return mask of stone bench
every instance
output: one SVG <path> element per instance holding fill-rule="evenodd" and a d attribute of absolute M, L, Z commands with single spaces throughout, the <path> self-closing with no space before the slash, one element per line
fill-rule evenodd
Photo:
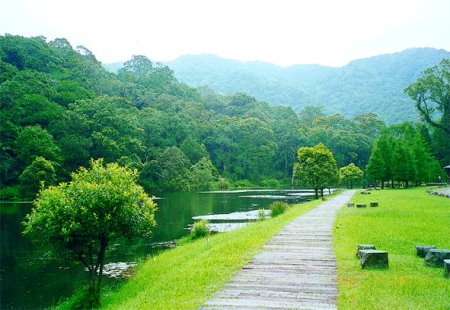
<path fill-rule="evenodd" d="M 348 203 L 347 206 L 349 207 L 353 207 L 356 205 L 353 203 Z"/>
<path fill-rule="evenodd" d="M 438 267 L 442 267 L 444 264 L 444 260 L 450 259 L 450 250 L 444 249 L 430 249 L 426 255 L 424 259 L 425 265 Z"/>
<path fill-rule="evenodd" d="M 359 251 L 360 255 L 360 261 L 362 269 L 369 268 L 388 268 L 389 265 L 388 260 L 388 252 L 386 251 L 374 250 L 361 250 Z"/>
<path fill-rule="evenodd" d="M 450 259 L 446 259 L 445 261 L 444 259 L 444 266 L 445 276 L 446 278 L 450 278 Z"/>
<path fill-rule="evenodd" d="M 417 256 L 424 258 L 428 252 L 429 250 L 437 248 L 435 246 L 421 245 L 416 245 L 415 247 L 417 251 Z"/>
<path fill-rule="evenodd" d="M 356 207 L 359 208 L 365 208 L 366 206 L 366 204 L 357 204 Z"/>
<path fill-rule="evenodd" d="M 375 245 L 369 244 L 358 244 L 357 246 L 356 257 L 359 258 L 360 258 L 360 251 L 363 250 L 376 250 L 376 249 Z"/>

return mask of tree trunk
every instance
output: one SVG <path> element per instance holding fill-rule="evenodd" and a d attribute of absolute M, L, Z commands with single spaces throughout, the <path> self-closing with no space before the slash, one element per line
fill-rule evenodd
<path fill-rule="evenodd" d="M 100 292 L 102 279 L 104 263 L 105 254 L 108 243 L 108 240 L 106 239 L 102 239 L 101 242 L 99 254 L 98 259 L 98 263 L 97 263 L 99 267 L 98 277 L 96 291 L 98 297 L 98 301 L 100 304 Z"/>
<path fill-rule="evenodd" d="M 314 188 L 315 194 L 315 198 L 318 199 L 319 199 L 318 190 L 318 188 Z"/>

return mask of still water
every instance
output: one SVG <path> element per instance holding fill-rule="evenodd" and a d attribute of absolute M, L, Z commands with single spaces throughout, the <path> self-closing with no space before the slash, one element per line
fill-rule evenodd
<path fill-rule="evenodd" d="M 70 296 L 87 278 L 86 273 L 81 266 L 68 262 L 64 263 L 46 258 L 45 253 L 34 245 L 26 238 L 22 236 L 22 222 L 25 216 L 31 209 L 31 204 L 7 203 L 0 203 L 1 246 L 0 277 L 0 309 L 41 309 L 56 304 L 63 298 Z M 151 238 L 137 240 L 132 243 L 121 241 L 112 244 L 107 255 L 107 262 L 127 262 L 138 261 L 155 254 L 162 249 L 159 244 L 183 237 L 188 233 L 186 229 L 193 221 L 192 216 L 211 214 L 229 213 L 239 211 L 248 211 L 266 207 L 275 200 L 282 200 L 292 203 L 302 202 L 308 200 L 310 196 L 303 196 L 304 192 L 287 190 L 252 190 L 248 191 L 228 191 L 201 193 L 188 193 L 184 192 L 170 193 L 162 193 L 158 195 L 161 199 L 156 200 L 158 207 L 156 215 L 157 226 Z M 105 279 L 106 284 L 124 280 Z"/>

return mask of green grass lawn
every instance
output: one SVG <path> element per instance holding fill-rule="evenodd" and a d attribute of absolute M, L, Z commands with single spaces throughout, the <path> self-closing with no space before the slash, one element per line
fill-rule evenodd
<path fill-rule="evenodd" d="M 434 268 L 425 266 L 423 259 L 416 256 L 415 245 L 433 245 L 439 248 L 450 249 L 450 199 L 431 195 L 425 192 L 426 188 L 417 188 L 413 189 L 392 189 L 372 191 L 370 195 L 363 195 L 356 193 L 351 202 L 368 204 L 373 201 L 379 203 L 379 208 L 343 208 L 339 211 L 335 225 L 335 249 L 338 263 L 339 309 L 450 309 L 450 279 L 445 279 L 443 268 Z M 357 244 L 374 244 L 378 250 L 385 250 L 389 252 L 389 269 L 380 269 L 362 270 L 358 260 L 355 256 Z"/>
<path fill-rule="evenodd" d="M 111 292 L 102 298 L 102 308 L 107 309 L 198 309 L 212 294 L 223 286 L 234 274 L 238 270 L 245 265 L 272 236 L 282 229 L 285 225 L 296 217 L 319 204 L 322 201 L 316 200 L 311 202 L 300 204 L 290 208 L 283 214 L 275 218 L 257 222 L 235 231 L 216 235 L 185 244 L 174 249 L 166 251 L 152 259 L 147 260 L 138 270 L 136 276 L 131 279 L 116 292 Z"/>

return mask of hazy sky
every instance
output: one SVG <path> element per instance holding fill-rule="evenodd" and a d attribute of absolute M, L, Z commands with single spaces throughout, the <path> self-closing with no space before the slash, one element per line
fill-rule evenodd
<path fill-rule="evenodd" d="M 450 0 L 444 0 L 311 0 L 307 1 L 299 0 L 163 0 L 159 1 L 145 0 L 0 0 L 0 34 L 10 33 L 15 35 L 32 36 L 43 35 L 50 40 L 59 37 L 67 38 L 73 46 L 83 45 L 89 49 L 104 63 L 127 60 L 133 55 L 143 54 L 154 60 L 164 61 L 173 59 L 184 54 L 213 53 L 223 57 L 242 60 L 258 60 L 282 65 L 314 63 L 337 66 L 344 65 L 351 60 L 386 53 L 390 53 L 413 47 L 432 47 L 450 50 Z"/>

